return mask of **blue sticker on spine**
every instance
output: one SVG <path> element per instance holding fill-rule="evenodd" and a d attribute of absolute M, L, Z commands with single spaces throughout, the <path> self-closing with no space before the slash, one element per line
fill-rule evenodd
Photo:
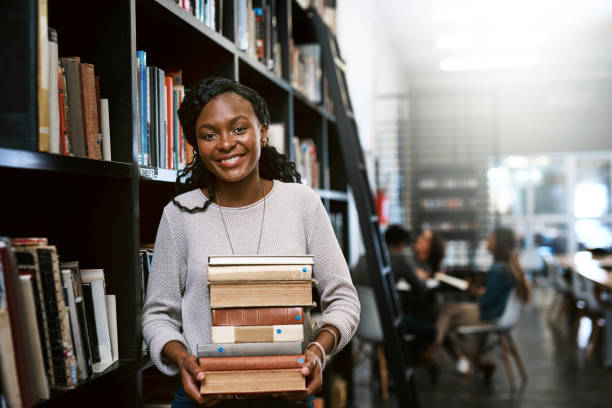
<path fill-rule="evenodd" d="M 299 320 L 297 321 L 301 320 L 301 316 L 300 315 L 296 315 L 296 320 Z"/>
<path fill-rule="evenodd" d="M 277 333 L 279 334 L 283 331 L 281 329 L 277 329 Z"/>
<path fill-rule="evenodd" d="M 304 273 L 308 271 L 309 270 L 305 267 L 304 266 L 302 270 Z"/>
<path fill-rule="evenodd" d="M 218 350 L 218 352 L 223 352 L 223 350 L 224 352 L 223 347 L 219 347 Z"/>
<path fill-rule="evenodd" d="M 303 363 L 303 359 L 301 358 L 299 358 L 298 361 L 298 363 L 301 363 L 299 364 Z"/>

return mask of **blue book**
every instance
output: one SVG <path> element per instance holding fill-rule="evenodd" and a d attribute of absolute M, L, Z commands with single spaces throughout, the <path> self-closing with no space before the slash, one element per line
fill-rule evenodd
<path fill-rule="evenodd" d="M 148 132 L 147 117 L 148 105 L 149 101 L 148 96 L 147 72 L 146 53 L 145 51 L 137 51 L 137 58 L 138 60 L 140 80 L 140 103 L 141 109 L 140 109 L 141 147 L 142 150 L 141 155 L 141 165 L 149 165 L 149 148 L 148 143 L 149 137 Z"/>

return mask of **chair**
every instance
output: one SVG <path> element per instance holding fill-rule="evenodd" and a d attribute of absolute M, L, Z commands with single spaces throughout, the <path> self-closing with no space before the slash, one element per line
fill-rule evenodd
<path fill-rule="evenodd" d="M 549 284 L 555 292 L 547 311 L 547 320 L 557 328 L 562 328 L 563 319 L 566 317 L 572 302 L 572 288 L 564 276 L 563 269 L 554 259 L 552 255 L 548 254 L 543 254 L 542 256 L 546 265 Z"/>
<path fill-rule="evenodd" d="M 575 302 L 576 314 L 574 324 L 574 329 L 572 335 L 572 341 L 577 342 L 580 324 L 583 317 L 588 317 L 592 323 L 592 329 L 587 348 L 587 357 L 591 357 L 596 346 L 601 326 L 600 324 L 603 316 L 603 310 L 595 294 L 595 286 L 592 281 L 585 278 L 572 268 L 571 272 L 572 280 L 572 289 Z"/>
<path fill-rule="evenodd" d="M 523 364 L 518 350 L 512 337 L 511 332 L 520 317 L 521 305 L 514 289 L 507 300 L 503 314 L 495 323 L 475 325 L 470 325 L 458 326 L 455 330 L 456 333 L 467 335 L 476 335 L 478 338 L 471 356 L 471 365 L 474 365 L 476 357 L 486 349 L 486 339 L 489 334 L 497 334 L 499 342 L 491 345 L 489 347 L 499 344 L 501 348 L 503 359 L 511 390 L 516 390 L 516 385 L 511 364 L 511 357 L 513 357 L 523 382 L 527 380 L 527 374 Z"/>

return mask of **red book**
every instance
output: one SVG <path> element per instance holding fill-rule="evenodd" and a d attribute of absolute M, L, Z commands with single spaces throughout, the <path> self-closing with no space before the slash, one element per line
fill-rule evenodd
<path fill-rule="evenodd" d="M 199 364 L 202 369 L 209 372 L 214 371 L 232 371 L 257 370 L 280 369 L 292 369 L 301 368 L 305 360 L 304 355 L 292 355 L 288 356 L 259 356 L 237 357 L 205 357 L 199 358 Z"/>
<path fill-rule="evenodd" d="M 166 115 L 167 157 L 167 168 L 170 169 L 176 168 L 174 166 L 174 124 L 173 120 L 174 118 L 173 83 L 173 79 L 169 76 L 165 76 L 166 100 Z"/>
<path fill-rule="evenodd" d="M 238 308 L 216 309 L 212 309 L 212 326 L 254 326 L 299 324 L 303 323 L 303 307 L 264 307 L 262 308 Z"/>

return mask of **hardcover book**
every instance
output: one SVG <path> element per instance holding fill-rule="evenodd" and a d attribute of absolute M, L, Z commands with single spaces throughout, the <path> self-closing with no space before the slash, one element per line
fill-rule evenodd
<path fill-rule="evenodd" d="M 281 307 L 267 308 L 263 307 L 261 308 L 239 308 L 217 309 L 212 309 L 212 326 L 247 326 L 270 325 L 276 325 L 299 324 L 303 322 L 303 307 Z"/>
<path fill-rule="evenodd" d="M 295 325 L 252 326 L 211 326 L 211 343 L 246 343 L 269 342 L 290 342 L 303 341 L 304 335 L 303 324 Z"/>
<path fill-rule="evenodd" d="M 308 280 L 312 279 L 312 264 L 307 264 L 299 265 L 299 264 L 294 265 L 212 265 L 208 267 L 208 280 L 212 282 L 217 281 L 272 281 L 279 280 L 283 281 L 302 280 Z"/>
<path fill-rule="evenodd" d="M 309 265 L 314 265 L 314 260 L 312 255 L 294 256 L 251 256 L 229 255 L 227 256 L 209 256 L 208 263 L 209 266 L 222 265 L 303 265 L 301 264 Z"/>
<path fill-rule="evenodd" d="M 82 283 L 91 285 L 91 292 L 93 307 L 93 311 L 95 322 L 95 329 L 98 342 L 97 347 L 100 358 L 100 361 L 94 364 L 93 371 L 96 373 L 102 372 L 111 365 L 113 361 L 112 356 L 112 350 L 106 301 L 104 274 L 102 269 L 81 269 L 81 276 Z"/>
<path fill-rule="evenodd" d="M 206 344 L 197 344 L 197 357 L 224 357 L 263 356 L 288 355 L 296 355 L 302 353 L 302 342 L 298 341 L 297 342 L 265 343 L 228 343 Z"/>
<path fill-rule="evenodd" d="M 256 307 L 289 306 L 312 306 L 312 294 L 311 281 L 291 281 L 233 282 L 210 282 L 210 308 Z"/>
<path fill-rule="evenodd" d="M 260 356 L 238 357 L 205 357 L 199 359 L 200 368 L 207 372 L 212 371 L 227 371 L 250 370 L 289 369 L 301 368 L 304 361 L 304 355 L 278 355 L 276 356 Z"/>
<path fill-rule="evenodd" d="M 200 392 L 205 395 L 208 394 L 221 394 L 225 393 L 234 394 L 262 393 L 300 391 L 305 390 L 306 386 L 305 382 L 305 378 L 302 374 L 300 369 L 280 369 L 276 370 L 255 370 L 233 371 L 215 371 L 207 372 L 205 380 L 201 384 Z"/>

